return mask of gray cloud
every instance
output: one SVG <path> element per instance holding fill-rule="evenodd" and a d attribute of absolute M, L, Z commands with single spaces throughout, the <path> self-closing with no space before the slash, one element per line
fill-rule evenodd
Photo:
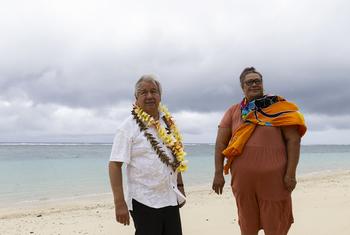
<path fill-rule="evenodd" d="M 254 66 L 263 73 L 265 91 L 284 96 L 299 105 L 304 113 L 329 117 L 336 115 L 341 118 L 335 123 L 331 123 L 330 128 L 344 128 L 344 120 L 350 113 L 350 106 L 346 103 L 349 98 L 350 75 L 350 34 L 346 30 L 350 17 L 346 10 L 349 6 L 348 2 L 341 0 L 330 2 L 310 1 L 300 4 L 290 1 L 273 1 L 268 3 L 259 1 L 219 1 L 214 4 L 210 1 L 202 1 L 199 5 L 182 1 L 170 3 L 154 0 L 151 5 L 143 3 L 136 4 L 108 1 L 86 3 L 62 1 L 27 3 L 19 4 L 15 1 L 5 4 L 0 11 L 0 28 L 2 60 L 0 64 L 0 103 L 4 101 L 0 130 L 17 133 L 16 125 L 25 130 L 43 133 L 50 128 L 48 123 L 64 121 L 48 114 L 63 109 L 79 109 L 94 113 L 97 121 L 103 121 L 103 115 L 114 115 L 107 110 L 133 102 L 133 87 L 137 79 L 144 73 L 153 73 L 158 75 L 164 88 L 163 100 L 173 112 L 187 111 L 203 113 L 214 112 L 221 113 L 233 103 L 239 102 L 242 97 L 238 79 L 241 70 L 246 66 Z M 25 109 L 28 114 L 23 113 L 21 103 L 31 103 Z M 312 129 L 319 130 L 322 122 L 316 122 Z M 186 126 L 189 133 L 196 134 L 195 129 Z M 64 133 L 60 126 L 57 126 L 57 133 Z M 97 127 L 96 123 L 89 123 L 89 128 Z M 112 123 L 115 117 L 108 117 L 108 123 Z M 75 130 L 84 135 L 83 128 Z"/>
<path fill-rule="evenodd" d="M 332 113 L 337 110 L 335 103 L 340 103 L 348 97 L 346 87 L 350 82 L 347 78 L 350 68 L 347 64 L 335 66 L 335 61 L 331 64 L 320 63 L 318 67 L 307 67 L 303 62 L 299 63 L 295 62 L 287 68 L 286 64 L 277 61 L 270 65 L 270 59 L 263 63 L 259 61 L 248 63 L 249 59 L 247 55 L 237 55 L 232 51 L 225 54 L 217 55 L 212 52 L 207 54 L 198 52 L 198 48 L 189 48 L 187 52 L 182 52 L 177 46 L 169 47 L 165 44 L 156 51 L 146 50 L 145 48 L 130 50 L 127 57 L 122 59 L 116 54 L 103 50 L 98 53 L 87 53 L 87 58 L 67 64 L 58 64 L 54 67 L 44 67 L 39 70 L 20 74 L 13 70 L 2 76 L 0 87 L 4 98 L 11 99 L 23 96 L 37 103 L 54 103 L 77 107 L 107 106 L 122 100 L 132 100 L 133 86 L 135 82 L 142 74 L 151 72 L 158 74 L 166 92 L 164 98 L 176 109 L 191 109 L 199 111 L 221 110 L 234 101 L 240 101 L 242 94 L 239 86 L 238 77 L 240 72 L 245 66 L 254 65 L 264 74 L 265 90 L 282 95 L 303 104 L 304 109 L 311 112 Z M 349 112 L 349 106 L 337 111 L 341 114 Z M 235 57 L 242 58 L 240 61 L 228 63 L 225 61 L 235 61 Z M 223 49 L 231 45 L 220 45 Z M 138 53 L 143 56 L 137 57 Z M 150 46 L 158 44 L 155 42 Z"/>

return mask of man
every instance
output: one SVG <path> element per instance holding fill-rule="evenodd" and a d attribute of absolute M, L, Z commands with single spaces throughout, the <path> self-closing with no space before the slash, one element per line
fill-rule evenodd
<path fill-rule="evenodd" d="M 179 133 L 170 115 L 164 107 L 160 105 L 161 97 L 161 84 L 151 75 L 144 75 L 137 82 L 135 86 L 135 94 L 136 101 L 132 113 L 118 128 L 114 141 L 110 158 L 109 171 L 111 185 L 114 197 L 116 221 L 127 226 L 130 222 L 129 211 L 133 219 L 135 228 L 135 235 L 181 235 L 182 231 L 179 210 L 185 203 L 185 196 L 184 187 L 180 171 L 186 170 L 185 154 Z M 126 164 L 126 183 L 129 192 L 124 196 L 122 169 L 123 162 Z"/>

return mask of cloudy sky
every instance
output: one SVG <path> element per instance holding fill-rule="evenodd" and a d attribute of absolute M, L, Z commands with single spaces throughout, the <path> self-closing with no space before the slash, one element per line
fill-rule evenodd
<path fill-rule="evenodd" d="M 298 104 L 305 116 L 309 129 L 302 144 L 350 144 L 350 106 L 347 102 L 350 98 L 350 33 L 348 25 L 350 18 L 348 1 L 342 0 L 325 1 L 321 0 L 301 1 L 285 0 L 263 1 L 259 0 L 173 1 L 156 0 L 138 1 L 95 0 L 25 1 L 0 1 L 0 142 L 62 141 L 87 142 L 111 142 L 118 124 L 129 115 L 133 98 L 133 85 L 141 75 L 147 73 L 157 74 L 163 86 L 163 103 L 167 104 L 182 131 L 186 142 L 214 142 L 218 123 L 225 109 L 242 98 L 238 76 L 245 66 L 254 66 L 263 73 L 266 92 L 279 94 Z"/>

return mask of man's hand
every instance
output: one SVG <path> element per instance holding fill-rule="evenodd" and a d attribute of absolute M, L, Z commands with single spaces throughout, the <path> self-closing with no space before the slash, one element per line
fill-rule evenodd
<path fill-rule="evenodd" d="M 291 192 L 295 189 L 297 182 L 295 178 L 296 177 L 292 177 L 288 175 L 285 175 L 284 178 L 284 184 L 286 188 L 289 192 Z"/>
<path fill-rule="evenodd" d="M 116 203 L 115 207 L 116 221 L 120 223 L 125 225 L 129 225 L 130 223 L 130 218 L 128 209 L 126 204 L 124 200 L 123 202 L 119 203 Z"/>
<path fill-rule="evenodd" d="M 218 195 L 222 194 L 224 185 L 225 184 L 225 180 L 222 172 L 220 173 L 215 173 L 215 175 L 213 181 L 212 188 Z"/>
<path fill-rule="evenodd" d="M 185 190 L 184 191 L 184 186 L 179 186 L 178 188 L 181 193 L 186 197 Z M 181 208 L 185 205 L 186 201 L 182 202 L 184 203 L 179 204 L 179 208 Z"/>

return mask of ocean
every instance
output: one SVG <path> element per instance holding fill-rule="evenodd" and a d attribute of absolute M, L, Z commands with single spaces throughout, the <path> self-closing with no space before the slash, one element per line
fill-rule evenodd
<path fill-rule="evenodd" d="M 44 143 L 20 144 L 6 144 L 4 143 L 0 145 L 0 207 L 43 201 L 84 197 L 111 193 L 108 174 L 108 164 L 111 147 L 111 144 L 61 144 L 57 143 L 53 144 Z M 350 145 L 316 145 L 312 146 L 302 146 L 300 160 L 298 168 L 298 175 L 312 174 L 327 171 L 346 170 L 350 170 Z M 214 170 L 214 144 L 186 144 L 185 149 L 189 163 L 189 170 L 183 174 L 184 180 L 186 186 L 202 186 L 207 185 L 210 189 Z"/>

